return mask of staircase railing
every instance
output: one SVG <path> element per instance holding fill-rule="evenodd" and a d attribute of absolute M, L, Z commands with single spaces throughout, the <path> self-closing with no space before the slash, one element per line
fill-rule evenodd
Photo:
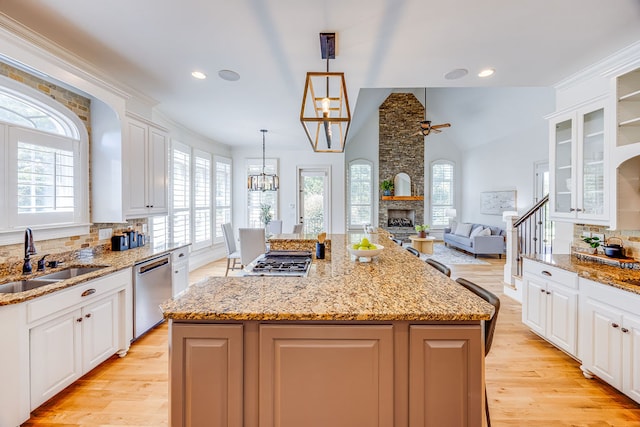
<path fill-rule="evenodd" d="M 549 220 L 549 195 L 547 194 L 520 217 L 507 218 L 507 257 L 505 269 L 505 282 L 508 276 L 522 276 L 522 258 L 527 255 L 548 254 L 552 253 L 553 227 L 553 222 Z M 510 277 L 508 283 L 512 283 L 512 278 Z M 512 239 L 511 243 L 508 239 Z"/>

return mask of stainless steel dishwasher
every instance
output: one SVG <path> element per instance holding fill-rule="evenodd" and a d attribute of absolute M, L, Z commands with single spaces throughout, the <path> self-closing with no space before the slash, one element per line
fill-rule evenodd
<path fill-rule="evenodd" d="M 158 305 L 172 297 L 171 272 L 171 255 L 167 254 L 135 265 L 134 270 L 134 275 L 133 298 L 134 302 L 133 331 L 133 336 L 135 340 L 163 320 L 163 315 Z"/>

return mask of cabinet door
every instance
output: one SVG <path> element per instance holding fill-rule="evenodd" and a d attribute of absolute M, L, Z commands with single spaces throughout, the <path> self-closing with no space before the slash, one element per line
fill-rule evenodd
<path fill-rule="evenodd" d="M 261 427 L 317 427 L 392 426 L 394 421 L 393 340 L 393 330 L 391 325 L 371 326 L 331 326 L 327 325 L 307 326 L 262 325 L 260 329 L 259 419 Z"/>
<path fill-rule="evenodd" d="M 81 350 L 81 323 L 82 319 L 80 310 L 75 310 L 45 323 L 30 330 L 31 410 L 35 409 L 44 402 L 72 383 L 82 375 Z"/>
<path fill-rule="evenodd" d="M 528 327 L 541 336 L 545 336 L 547 316 L 546 315 L 547 308 L 546 285 L 543 281 L 533 277 L 525 276 L 524 279 L 523 293 L 522 320 Z"/>
<path fill-rule="evenodd" d="M 578 218 L 592 220 L 603 220 L 608 219 L 607 198 L 605 190 L 607 186 L 607 177 L 605 173 L 605 167 L 607 160 L 605 145 L 605 109 L 600 103 L 586 107 L 578 112 L 578 121 L 580 125 L 578 151 L 580 170 L 578 170 L 578 180 L 576 212 Z"/>
<path fill-rule="evenodd" d="M 127 179 L 124 184 L 128 192 L 126 211 L 127 215 L 144 214 L 148 212 L 148 204 L 146 191 L 148 179 L 147 170 L 147 149 L 148 127 L 144 124 L 130 120 L 127 124 L 127 140 L 125 144 L 126 150 L 125 175 Z"/>
<path fill-rule="evenodd" d="M 545 292 L 547 300 L 547 319 L 546 338 L 558 347 L 572 355 L 577 357 L 577 315 L 578 293 L 554 282 L 549 281 L 547 284 L 547 292 Z"/>
<path fill-rule="evenodd" d="M 172 323 L 171 330 L 170 375 L 171 379 L 170 388 L 171 399 L 170 416 L 170 426 L 175 427 L 243 427 L 243 325 L 184 325 Z"/>
<path fill-rule="evenodd" d="M 169 144 L 167 134 L 150 126 L 149 131 L 149 136 L 148 157 L 147 161 L 148 167 L 148 184 L 147 193 L 148 197 L 149 213 L 156 214 L 166 213 L 168 209 L 168 156 Z"/>
<path fill-rule="evenodd" d="M 88 305 L 82 309 L 82 335 L 83 357 L 83 372 L 85 373 L 92 369 L 115 353 L 118 347 L 118 294 L 100 300 Z"/>
<path fill-rule="evenodd" d="M 621 330 L 623 333 L 623 392 L 629 396 L 637 402 L 640 402 L 640 318 L 625 313 Z"/>
<path fill-rule="evenodd" d="M 550 215 L 557 218 L 575 218 L 576 195 L 574 190 L 577 175 L 575 166 L 576 160 L 576 148 L 577 138 L 575 114 L 571 113 L 550 120 L 550 181 L 551 185 L 550 196 Z"/>
<path fill-rule="evenodd" d="M 481 325 L 457 326 L 427 326 L 410 326 L 410 335 L 409 421 L 409 427 L 436 426 L 482 426 L 484 419 L 484 400 L 477 397 L 484 396 L 484 350 Z"/>
<path fill-rule="evenodd" d="M 583 366 L 591 372 L 616 388 L 621 389 L 622 383 L 622 340 L 620 326 L 622 322 L 622 316 L 620 312 L 591 298 L 587 298 L 584 305 L 585 314 L 591 333 L 586 339 L 583 361 Z"/>

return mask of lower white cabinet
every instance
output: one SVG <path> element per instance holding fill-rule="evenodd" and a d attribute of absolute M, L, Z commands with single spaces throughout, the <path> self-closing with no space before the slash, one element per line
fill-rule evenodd
<path fill-rule="evenodd" d="M 80 377 L 94 368 L 119 350 L 117 338 L 119 322 L 118 294 L 112 294 L 73 311 L 66 313 L 30 330 L 31 409 L 33 410 Z"/>
<path fill-rule="evenodd" d="M 523 271 L 523 292 L 522 321 L 536 333 L 574 357 L 577 357 L 578 334 L 577 330 L 578 312 L 578 279 L 576 274 L 540 263 L 525 259 Z"/>
<path fill-rule="evenodd" d="M 172 295 L 175 296 L 186 289 L 187 289 L 189 281 L 189 246 L 176 250 L 172 254 Z"/>
<path fill-rule="evenodd" d="M 580 355 L 582 362 L 581 368 L 587 377 L 594 375 L 608 383 L 636 401 L 640 403 L 640 316 L 634 314 L 640 304 L 640 296 L 581 278 L 580 283 L 580 308 L 581 312 L 580 327 Z"/>

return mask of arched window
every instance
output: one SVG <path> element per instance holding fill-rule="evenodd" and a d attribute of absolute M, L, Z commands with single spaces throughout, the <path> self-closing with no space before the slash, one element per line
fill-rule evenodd
<path fill-rule="evenodd" d="M 358 159 L 349 162 L 348 181 L 348 228 L 352 229 L 361 227 L 365 224 L 371 224 L 373 221 L 373 166 L 372 162 L 362 159 Z"/>
<path fill-rule="evenodd" d="M 431 163 L 431 190 L 430 194 L 431 220 L 431 226 L 435 228 L 441 228 L 449 225 L 449 219 L 446 214 L 447 210 L 455 208 L 454 189 L 455 191 L 455 164 L 447 160 L 438 160 Z"/>
<path fill-rule="evenodd" d="M 0 162 L 4 171 L 0 177 L 0 233 L 14 232 L 25 227 L 43 229 L 73 227 L 81 225 L 88 226 L 88 138 L 86 128 L 77 115 L 61 104 L 40 92 L 7 78 L 1 77 L 0 82 L 0 154 Z M 68 233 L 57 233 L 61 236 L 77 234 L 77 229 Z"/>

